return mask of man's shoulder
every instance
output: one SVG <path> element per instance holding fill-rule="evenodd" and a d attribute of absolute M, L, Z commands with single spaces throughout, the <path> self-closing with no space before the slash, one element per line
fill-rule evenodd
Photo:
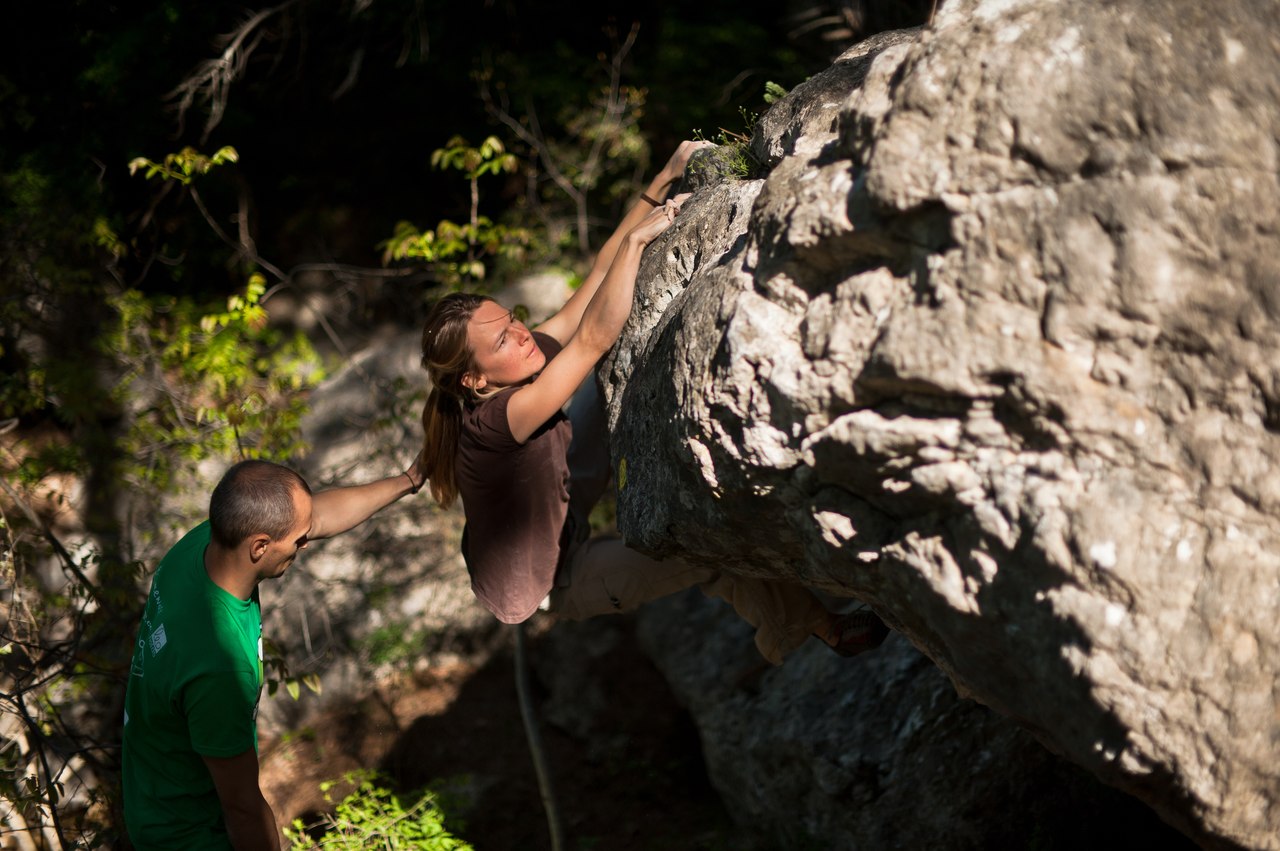
<path fill-rule="evenodd" d="M 161 565 L 172 560 L 189 558 L 194 553 L 202 553 L 211 541 L 210 522 L 206 519 L 186 533 L 177 543 L 172 546 L 161 560 Z"/>
<path fill-rule="evenodd" d="M 167 551 L 157 564 L 152 580 L 151 597 L 169 596 L 193 599 L 202 597 L 196 573 L 197 568 L 203 568 L 203 554 L 210 541 L 209 524 L 205 521 L 191 530 Z"/>

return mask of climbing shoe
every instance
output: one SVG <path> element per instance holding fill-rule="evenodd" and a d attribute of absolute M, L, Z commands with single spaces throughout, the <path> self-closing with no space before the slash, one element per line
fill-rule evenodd
<path fill-rule="evenodd" d="M 880 646 L 889 634 L 889 628 L 875 612 L 868 608 L 862 608 L 840 616 L 832 625 L 831 635 L 836 641 L 828 645 L 838 655 L 852 657 Z"/>

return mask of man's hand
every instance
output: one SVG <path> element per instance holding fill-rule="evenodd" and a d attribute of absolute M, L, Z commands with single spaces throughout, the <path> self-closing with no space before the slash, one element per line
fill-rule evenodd
<path fill-rule="evenodd" d="M 410 479 L 415 493 L 420 490 L 427 483 L 427 463 L 424 454 L 424 450 L 420 450 L 413 463 L 406 472 Z"/>
<path fill-rule="evenodd" d="M 255 749 L 251 748 L 236 756 L 227 758 L 201 757 L 211 774 L 222 808 L 229 838 L 236 851 L 280 851 L 280 834 L 272 809 L 260 790 L 258 756 Z"/>

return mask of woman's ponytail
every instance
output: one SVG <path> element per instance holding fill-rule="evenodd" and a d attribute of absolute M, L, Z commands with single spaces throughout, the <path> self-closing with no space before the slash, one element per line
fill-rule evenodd
<path fill-rule="evenodd" d="M 437 387 L 433 387 L 424 406 L 422 417 L 424 436 L 423 456 L 426 460 L 425 468 L 432 495 L 441 506 L 447 508 L 454 502 L 458 493 L 455 471 L 457 449 L 461 428 L 461 401 L 443 392 Z"/>
<path fill-rule="evenodd" d="M 424 445 L 423 456 L 432 495 L 442 507 L 448 507 L 457 499 L 456 460 L 461 430 L 463 401 L 470 391 L 463 385 L 463 378 L 473 367 L 473 358 L 468 346 L 467 325 L 476 308 L 491 299 L 473 294 L 453 293 L 441 298 L 433 307 L 424 324 L 422 343 L 422 365 L 429 375 L 432 386 L 423 410 Z"/>

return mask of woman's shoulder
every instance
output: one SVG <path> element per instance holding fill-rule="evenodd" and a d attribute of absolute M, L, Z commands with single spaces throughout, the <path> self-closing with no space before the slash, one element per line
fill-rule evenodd
<path fill-rule="evenodd" d="M 517 387 L 506 387 L 492 395 L 469 404 L 464 408 L 463 423 L 463 432 L 484 442 L 489 442 L 495 439 L 514 441 L 510 431 L 507 415 L 507 406 Z"/>

